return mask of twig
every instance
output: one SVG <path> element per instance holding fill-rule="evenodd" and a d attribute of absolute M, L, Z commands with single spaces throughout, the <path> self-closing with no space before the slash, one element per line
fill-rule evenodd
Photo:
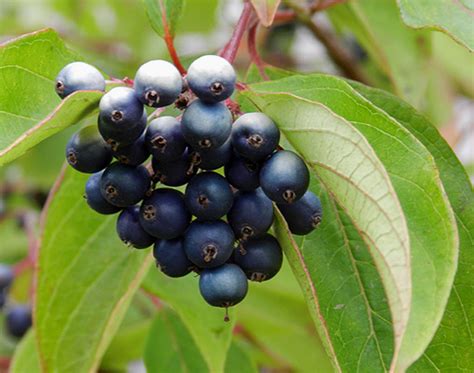
<path fill-rule="evenodd" d="M 231 63 L 234 61 L 240 44 L 243 36 L 245 32 L 248 28 L 251 17 L 253 12 L 253 8 L 250 2 L 245 2 L 243 10 L 237 24 L 229 41 L 220 52 L 219 55 L 227 60 Z"/>
<path fill-rule="evenodd" d="M 270 80 L 268 76 L 265 71 L 264 63 L 259 54 L 256 45 L 256 39 L 257 31 L 259 23 L 255 21 L 255 24 L 249 29 L 248 36 L 248 47 L 250 55 L 252 60 L 255 64 L 263 80 Z"/>
<path fill-rule="evenodd" d="M 158 1 L 159 5 L 161 9 L 163 29 L 164 31 L 164 40 L 166 44 L 169 54 L 175 66 L 183 76 L 186 75 L 186 70 L 182 64 L 179 57 L 174 45 L 174 39 L 171 34 L 166 16 L 166 10 L 162 1 Z"/>
<path fill-rule="evenodd" d="M 333 33 L 320 27 L 312 20 L 311 13 L 308 9 L 301 6 L 295 2 L 290 0 L 287 0 L 286 3 L 295 13 L 298 21 L 305 25 L 321 42 L 325 47 L 329 55 L 334 62 L 348 78 L 362 82 L 366 84 L 368 81 L 365 75 L 354 60 L 351 55 L 345 48 L 341 46 L 336 37 Z M 332 2 L 334 6 L 334 1 L 332 1 Z"/>

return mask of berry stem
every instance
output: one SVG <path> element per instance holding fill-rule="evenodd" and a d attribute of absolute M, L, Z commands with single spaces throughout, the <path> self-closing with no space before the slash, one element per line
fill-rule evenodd
<path fill-rule="evenodd" d="M 158 1 L 159 5 L 161 9 L 163 29 L 164 31 L 164 40 L 166 44 L 169 54 L 175 66 L 183 76 L 186 75 L 187 71 L 182 64 L 179 57 L 174 45 L 174 39 L 171 34 L 166 16 L 166 10 L 163 1 Z"/>
<path fill-rule="evenodd" d="M 255 64 L 263 80 L 270 80 L 268 76 L 265 71 L 265 63 L 261 58 L 258 52 L 256 45 L 256 39 L 257 31 L 259 23 L 257 22 L 250 27 L 248 34 L 248 47 L 250 55 L 252 60 Z"/>
<path fill-rule="evenodd" d="M 253 13 L 253 8 L 250 2 L 245 2 L 243 10 L 237 23 L 230 39 L 220 52 L 219 55 L 227 60 L 231 63 L 233 63 L 235 59 L 238 50 L 243 36 L 246 30 L 248 29 L 250 20 Z"/>

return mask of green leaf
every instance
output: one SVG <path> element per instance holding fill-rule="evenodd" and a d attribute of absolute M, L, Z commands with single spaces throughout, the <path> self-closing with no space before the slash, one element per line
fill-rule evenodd
<path fill-rule="evenodd" d="M 471 321 L 474 316 L 474 301 L 472 297 L 474 286 L 470 270 L 474 265 L 474 258 L 472 250 L 474 246 L 474 196 L 471 183 L 462 165 L 448 145 L 435 128 L 431 127 L 428 121 L 411 107 L 397 98 L 385 92 L 363 86 L 354 82 L 349 82 L 355 89 L 374 104 L 396 119 L 420 141 L 432 154 L 438 167 L 443 185 L 455 214 L 459 233 L 460 245 L 459 264 L 447 307 L 439 328 L 430 344 L 421 359 L 412 366 L 413 370 L 422 372 L 436 368 L 440 370 L 459 370 L 469 372 L 474 371 L 474 328 Z"/>
<path fill-rule="evenodd" d="M 452 283 L 456 267 L 458 239 L 454 217 L 444 192 L 434 160 L 425 147 L 399 123 L 358 94 L 346 83 L 334 77 L 314 75 L 296 77 L 251 86 L 249 92 L 244 92 L 258 107 L 274 119 L 291 144 L 299 151 L 348 215 L 368 245 L 382 278 L 391 310 L 395 337 L 394 366 L 405 369 L 422 354 L 437 329 Z M 408 226 L 409 240 L 404 236 Z M 409 249 L 411 261 L 407 253 Z"/>
<path fill-rule="evenodd" d="M 196 343 L 186 327 L 177 314 L 168 308 L 164 308 L 159 313 L 151 328 L 148 340 L 146 346 L 144 358 L 147 371 L 152 372 L 208 372 L 206 363 L 202 356 Z"/>
<path fill-rule="evenodd" d="M 430 65 L 430 47 L 431 41 L 429 33 L 417 31 L 408 28 L 401 20 L 397 6 L 394 0 L 385 1 L 375 0 L 356 0 L 330 8 L 329 13 L 334 23 L 343 31 L 348 30 L 352 32 L 378 66 L 388 77 L 395 93 L 404 99 L 410 102 L 416 107 L 422 106 L 429 78 L 427 72 Z"/>
<path fill-rule="evenodd" d="M 40 142 L 92 113 L 97 106 L 101 95 L 99 92 L 79 92 L 72 95 L 62 102 L 54 91 L 54 78 L 64 65 L 78 59 L 64 44 L 55 32 L 51 30 L 42 30 L 12 40 L 0 46 L 0 79 L 8 89 L 0 89 L 0 166 L 15 159 Z"/>
<path fill-rule="evenodd" d="M 224 309 L 209 306 L 202 298 L 199 292 L 198 277 L 192 274 L 182 278 L 169 278 L 156 269 L 152 268 L 145 280 L 143 285 L 145 289 L 173 307 L 193 338 L 210 371 L 221 372 L 224 367 L 227 351 L 230 345 L 232 336 L 232 331 L 236 320 L 234 308 L 229 310 L 230 322 L 224 322 Z"/>
<path fill-rule="evenodd" d="M 92 211 L 82 197 L 88 175 L 80 174 L 68 168 L 61 183 L 47 211 L 38 264 L 36 294 L 34 312 L 36 335 L 42 365 L 45 370 L 58 371 L 79 372 L 96 370 L 107 347 L 118 328 L 134 293 L 151 264 L 151 257 L 146 250 L 128 250 L 120 241 L 115 231 L 115 216 L 103 216 Z"/>
<path fill-rule="evenodd" d="M 459 43 L 463 45 L 471 51 L 474 51 L 474 34 L 473 30 L 474 14 L 474 5 L 472 1 L 448 0 L 419 0 L 415 1 L 409 0 L 397 0 L 404 22 L 411 27 L 416 28 L 426 28 L 441 31 L 446 33 Z"/>
<path fill-rule="evenodd" d="M 184 0 L 143 0 L 146 12 L 147 15 L 153 29 L 164 39 L 167 33 L 174 38 L 177 25 L 183 9 Z"/>
<path fill-rule="evenodd" d="M 281 0 L 250 0 L 257 14 L 259 19 L 263 26 L 268 27 L 272 25 L 276 12 L 280 4 Z"/>
<path fill-rule="evenodd" d="M 35 341 L 35 337 L 34 330 L 30 330 L 27 334 L 21 341 L 17 347 L 10 366 L 9 372 L 14 373 L 25 373 L 23 372 L 34 373 L 41 372 L 40 362 Z"/>
<path fill-rule="evenodd" d="M 304 300 L 303 295 L 287 262 L 284 261 L 283 267 L 276 277 L 269 281 L 261 283 L 250 283 L 249 291 L 245 299 L 238 307 L 238 317 L 237 336 L 241 335 L 244 340 L 248 339 L 247 335 L 251 335 L 251 339 L 257 347 L 264 345 L 263 349 L 273 366 L 299 372 L 310 372 L 318 365 L 318 371 L 326 372 L 332 370 L 331 363 L 314 328 Z M 239 328 L 243 328 L 245 333 L 238 333 Z"/>
<path fill-rule="evenodd" d="M 239 347 L 237 343 L 232 342 L 228 353 L 224 373 L 258 373 L 259 371 L 255 363 L 243 349 Z"/>

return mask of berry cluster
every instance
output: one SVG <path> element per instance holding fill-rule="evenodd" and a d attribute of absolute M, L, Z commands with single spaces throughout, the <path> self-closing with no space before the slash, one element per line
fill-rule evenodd
<path fill-rule="evenodd" d="M 296 234 L 306 235 L 319 224 L 322 214 L 320 200 L 308 190 L 309 172 L 303 160 L 293 152 L 278 149 L 280 133 L 273 121 L 263 113 L 246 113 L 233 122 L 233 116 L 224 102 L 234 91 L 236 76 L 234 69 L 225 59 L 217 56 L 203 56 L 192 63 L 185 80 L 171 63 L 159 60 L 147 62 L 138 69 L 132 87 L 116 87 L 105 93 L 100 102 L 99 125 L 86 127 L 73 135 L 66 148 L 67 162 L 77 170 L 92 174 L 87 182 L 85 196 L 90 207 L 101 214 L 120 213 L 117 220 L 117 232 L 123 242 L 136 248 L 145 248 L 154 244 L 154 256 L 160 269 L 170 277 L 179 277 L 194 271 L 200 274 L 200 293 L 210 305 L 227 308 L 240 302 L 247 293 L 248 281 L 265 281 L 275 276 L 282 264 L 282 252 L 278 241 L 268 233 L 274 219 L 273 202 L 277 203 L 288 223 L 291 231 Z M 56 91 L 62 98 L 79 89 L 105 90 L 105 82 L 99 71 L 87 64 L 76 62 L 65 66 L 56 79 Z M 181 117 L 162 116 L 147 123 L 146 106 L 159 108 L 174 104 L 185 111 Z M 186 185 L 184 193 L 172 188 Z M 214 171 L 223 167 L 225 177 Z M 151 154 L 151 164 L 144 165 Z"/>
<path fill-rule="evenodd" d="M 11 267 L 4 264 L 0 264 L 0 309 L 6 308 L 5 325 L 7 332 L 12 336 L 16 338 L 21 338 L 28 330 L 32 324 L 31 310 L 29 306 L 17 304 L 9 304 L 8 299 L 8 291 L 14 279 L 14 273 Z"/>

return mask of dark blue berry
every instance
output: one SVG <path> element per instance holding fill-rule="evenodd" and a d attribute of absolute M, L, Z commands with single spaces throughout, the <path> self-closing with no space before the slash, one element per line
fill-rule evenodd
<path fill-rule="evenodd" d="M 115 158 L 121 163 L 133 166 L 137 166 L 145 162 L 149 158 L 150 154 L 146 145 L 145 140 L 145 133 L 143 133 L 136 141 L 129 145 L 121 146 L 117 147 L 112 153 Z"/>
<path fill-rule="evenodd" d="M 114 150 L 120 146 L 129 145 L 139 138 L 145 130 L 147 121 L 147 116 L 142 103 L 137 98 L 133 89 L 125 87 L 115 87 L 103 96 L 100 102 L 100 110 L 98 124 L 100 133 L 107 142 L 111 145 Z"/>
<path fill-rule="evenodd" d="M 240 191 L 235 194 L 233 206 L 227 215 L 227 218 L 230 225 L 238 238 L 246 239 L 264 234 L 271 226 L 273 222 L 273 205 L 270 199 L 259 189 L 246 192 Z"/>
<path fill-rule="evenodd" d="M 221 57 L 214 55 L 206 55 L 197 59 L 190 65 L 186 79 L 191 89 L 197 97 L 204 101 L 212 103 L 222 101 L 231 96 L 234 90 L 236 81 L 236 74 L 234 69 L 228 61 Z"/>
<path fill-rule="evenodd" d="M 105 91 L 105 81 L 102 75 L 95 67 L 83 62 L 74 62 L 67 65 L 61 70 L 56 78 L 55 87 L 57 93 L 62 99 L 74 92 L 80 90 L 94 90 Z"/>
<path fill-rule="evenodd" d="M 86 183 L 85 192 L 85 197 L 88 204 L 92 209 L 101 214 L 113 214 L 121 210 L 120 208 L 109 203 L 103 196 L 100 187 L 100 183 L 103 172 L 102 170 L 101 172 L 95 173 L 90 176 Z"/>
<path fill-rule="evenodd" d="M 122 211 L 117 219 L 116 228 L 118 235 L 125 244 L 140 249 L 146 248 L 150 246 L 155 242 L 155 238 L 148 234 L 142 227 L 139 221 L 140 211 L 140 206 L 131 206 Z"/>
<path fill-rule="evenodd" d="M 187 256 L 198 268 L 209 268 L 221 265 L 227 261 L 232 255 L 235 238 L 234 233 L 227 223 L 220 220 L 212 221 L 196 221 L 192 222 L 185 234 L 184 239 L 184 248 Z"/>
<path fill-rule="evenodd" d="M 195 149 L 207 149 L 216 148 L 224 144 L 229 137 L 231 132 L 232 116 L 227 107 L 223 103 L 211 104 L 207 104 L 199 100 L 195 100 L 185 111 L 182 118 L 182 130 L 185 140 Z"/>
<path fill-rule="evenodd" d="M 93 173 L 102 170 L 109 165 L 112 159 L 112 156 L 110 148 L 99 133 L 96 126 L 92 125 L 83 128 L 74 134 L 71 137 L 66 146 L 66 158 L 69 164 L 78 171 L 86 173 Z"/>
<path fill-rule="evenodd" d="M 264 163 L 260 172 L 260 183 L 261 187 L 267 196 L 272 200 L 278 203 L 293 203 L 302 197 L 308 188 L 309 182 L 309 172 L 303 160 L 296 154 L 290 151 L 279 151 L 275 153 Z"/>
<path fill-rule="evenodd" d="M 142 226 L 148 233 L 157 238 L 162 239 L 172 239 L 182 235 L 186 230 L 189 225 L 191 219 L 191 215 L 185 206 L 184 197 L 181 192 L 168 188 L 162 188 L 154 191 L 151 196 L 146 198 L 143 202 L 140 209 L 140 222 Z"/>
<path fill-rule="evenodd" d="M 278 204 L 278 207 L 284 216 L 292 233 L 298 235 L 304 235 L 308 234 L 316 228 L 320 223 L 322 219 L 322 208 L 320 200 L 315 194 L 308 190 L 299 200 L 291 204 Z"/>
<path fill-rule="evenodd" d="M 239 249 L 235 250 L 233 260 L 245 273 L 248 279 L 259 282 L 268 280 L 275 276 L 279 271 L 282 265 L 283 257 L 281 248 L 277 240 L 269 234 L 265 234 L 264 236 L 251 239 L 242 243 Z"/>
<path fill-rule="evenodd" d="M 225 215 L 231 208 L 233 201 L 233 194 L 230 185 L 223 176 L 213 172 L 204 172 L 193 177 L 186 187 L 185 198 L 186 205 L 191 213 L 201 220 L 213 220 L 218 219 Z"/>
<path fill-rule="evenodd" d="M 146 132 L 146 143 L 149 150 L 155 159 L 167 162 L 179 159 L 183 154 L 187 145 L 184 139 L 181 129 L 181 123 L 176 118 L 169 116 L 164 116 L 153 120 L 149 125 Z"/>
<path fill-rule="evenodd" d="M 254 112 L 256 113 L 248 113 L 243 115 L 237 119 L 232 127 L 232 143 L 234 148 L 237 153 L 246 158 L 255 161 L 261 161 L 267 158 L 277 148 L 280 137 L 280 132 L 274 123 L 269 117 L 262 113 Z"/>
<path fill-rule="evenodd" d="M 233 151 L 230 139 L 230 137 L 225 143 L 217 148 L 205 149 L 193 150 L 191 154 L 191 159 L 193 164 L 204 170 L 215 170 L 223 166 L 228 163 L 231 158 Z"/>
<path fill-rule="evenodd" d="M 105 169 L 100 181 L 100 189 L 103 197 L 110 203 L 119 207 L 125 207 L 134 205 L 143 199 L 151 184 L 149 173 L 144 166 L 133 167 L 119 163 L 114 163 Z"/>
<path fill-rule="evenodd" d="M 5 320 L 6 324 L 6 328 L 9 334 L 17 338 L 21 338 L 28 330 L 31 327 L 32 323 L 31 311 L 30 307 L 22 305 L 19 305 L 11 307 L 7 312 Z"/>
<path fill-rule="evenodd" d="M 154 180 L 158 181 L 167 186 L 181 186 L 186 184 L 195 174 L 198 168 L 192 164 L 191 158 L 187 150 L 180 156 L 178 160 L 167 162 L 159 161 L 153 158 L 152 165 L 154 172 Z"/>
<path fill-rule="evenodd" d="M 12 267 L 8 265 L 4 264 L 0 264 L 0 292 L 8 288 L 13 281 L 14 277 L 14 273 Z"/>
<path fill-rule="evenodd" d="M 206 302 L 213 306 L 220 307 L 230 307 L 239 303 L 245 298 L 248 290 L 248 282 L 245 273 L 236 264 L 225 264 L 216 268 L 203 270 L 200 275 L 199 284 L 200 292 Z"/>
<path fill-rule="evenodd" d="M 167 106 L 174 102 L 178 97 L 182 90 L 182 79 L 180 74 L 176 67 L 167 61 L 159 60 L 153 60 L 144 64 L 138 69 L 134 81 L 134 88 L 138 97 L 143 104 L 154 107 L 160 107 Z"/>
<path fill-rule="evenodd" d="M 194 269 L 193 263 L 189 261 L 185 253 L 183 243 L 182 237 L 169 240 L 157 240 L 154 246 L 153 253 L 156 260 L 156 264 L 163 273 L 171 277 L 182 277 L 186 275 Z"/>
<path fill-rule="evenodd" d="M 226 164 L 224 169 L 225 175 L 228 181 L 231 185 L 237 189 L 244 191 L 249 191 L 258 188 L 260 184 L 259 182 L 260 164 L 239 156 L 233 155 L 230 161 Z"/>

